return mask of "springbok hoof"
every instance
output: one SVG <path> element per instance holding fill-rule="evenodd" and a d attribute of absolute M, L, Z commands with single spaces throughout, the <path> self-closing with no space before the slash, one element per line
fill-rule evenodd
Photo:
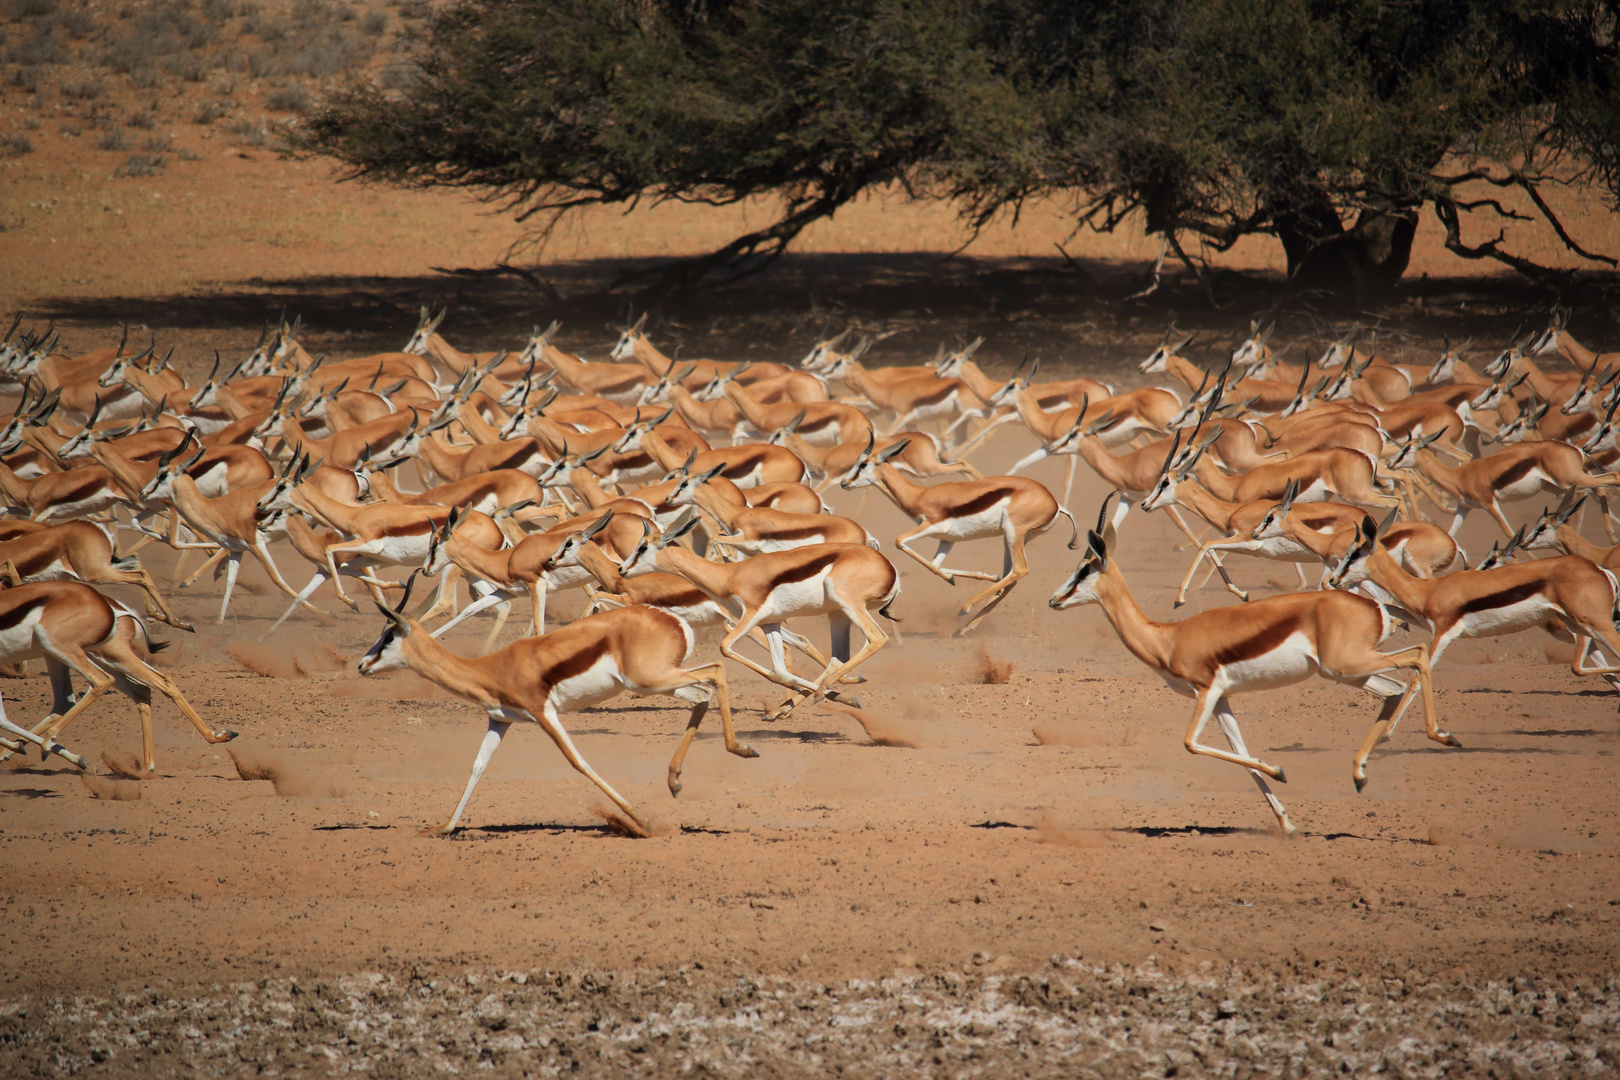
<path fill-rule="evenodd" d="M 668 777 L 668 787 L 672 796 L 677 798 L 684 786 L 675 772 L 671 771 Z"/>
<path fill-rule="evenodd" d="M 1275 769 L 1274 778 L 1278 783 L 1286 783 L 1288 782 L 1283 768 L 1279 767 Z"/>
<path fill-rule="evenodd" d="M 751 759 L 761 756 L 754 750 L 750 744 L 742 744 L 732 751 L 737 756 Z"/>
<path fill-rule="evenodd" d="M 1365 776 L 1353 777 L 1356 792 L 1360 793 L 1364 789 L 1369 779 Z"/>
<path fill-rule="evenodd" d="M 427 826 L 417 830 L 418 835 L 425 838 L 443 838 L 453 835 L 454 830 L 448 829 L 442 826 Z"/>
<path fill-rule="evenodd" d="M 1445 745 L 1456 748 L 1462 748 L 1463 744 L 1453 735 L 1449 733 L 1442 733 L 1442 741 Z"/>
<path fill-rule="evenodd" d="M 239 737 L 239 733 L 230 729 L 226 729 L 217 735 L 216 742 L 226 742 L 231 741 Z"/>
<path fill-rule="evenodd" d="M 1178 599 L 1173 602 L 1173 607 L 1178 609 L 1183 606 L 1185 606 L 1186 601 L 1182 599 Z"/>

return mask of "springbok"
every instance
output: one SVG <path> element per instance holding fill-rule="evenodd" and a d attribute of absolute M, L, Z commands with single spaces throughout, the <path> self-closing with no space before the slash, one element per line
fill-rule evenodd
<path fill-rule="evenodd" d="M 454 832 L 477 784 L 512 723 L 519 721 L 539 724 L 574 768 L 587 777 L 625 814 L 641 836 L 650 834 L 646 820 L 583 759 L 560 720 L 560 714 L 603 703 L 625 691 L 639 696 L 672 695 L 693 705 L 685 732 L 668 766 L 668 787 L 678 795 L 684 759 L 711 701 L 718 703 L 726 750 L 745 759 L 759 756 L 751 747 L 736 740 L 725 673 L 720 661 L 685 669 L 694 643 L 692 631 L 682 620 L 656 609 L 636 605 L 591 616 L 545 636 L 523 639 L 480 658 L 461 658 L 440 644 L 417 620 L 404 614 L 409 588 L 396 610 L 377 603 L 387 622 L 380 636 L 357 665 L 362 676 L 406 667 L 485 709 L 489 721 L 466 787 L 450 818 L 431 833 L 444 836 Z"/>
<path fill-rule="evenodd" d="M 1227 699 L 1234 694 L 1291 685 L 1318 676 L 1367 690 L 1383 699 L 1382 710 L 1354 760 L 1352 775 L 1358 790 L 1366 783 L 1366 757 L 1390 729 L 1391 719 L 1413 694 L 1421 694 L 1429 738 L 1451 746 L 1457 741 L 1437 728 L 1428 650 L 1420 644 L 1388 655 L 1377 650 L 1391 629 L 1392 618 L 1373 600 L 1343 592 L 1305 592 L 1266 598 L 1247 604 L 1209 610 L 1176 622 L 1154 622 L 1140 609 L 1112 553 L 1118 545 L 1106 523 L 1108 502 L 1105 498 L 1098 528 L 1088 533 L 1088 550 L 1077 567 L 1052 595 L 1048 605 L 1055 610 L 1097 603 L 1128 650 L 1177 692 L 1197 702 L 1183 742 L 1189 753 L 1216 758 L 1245 768 L 1259 787 L 1285 836 L 1295 831 L 1282 804 L 1271 791 L 1267 780 L 1285 781 L 1284 771 L 1250 754 Z M 1228 753 L 1199 741 L 1211 718 L 1218 722 L 1232 749 Z M 1416 677 L 1406 688 L 1385 672 L 1411 669 Z"/>
<path fill-rule="evenodd" d="M 787 701 L 765 715 L 766 720 L 780 719 L 805 702 L 821 697 L 843 700 L 833 686 L 849 676 L 890 640 L 870 612 L 892 619 L 888 609 L 900 593 L 899 573 L 884 555 L 863 544 L 825 544 L 760 555 L 729 564 L 712 563 L 674 543 L 697 524 L 696 514 L 658 535 L 647 532 L 631 554 L 620 563 L 619 572 L 627 577 L 662 569 L 682 575 L 716 601 L 740 613 L 719 645 L 721 653 L 770 681 L 794 691 Z M 782 623 L 790 618 L 826 615 L 831 629 L 831 656 L 823 672 L 812 682 L 792 673 L 786 664 Z M 763 630 L 769 643 L 772 667 L 768 669 L 737 652 L 735 643 L 757 628 Z M 866 642 L 852 654 L 852 627 L 859 627 Z"/>
<path fill-rule="evenodd" d="M 888 461 L 903 451 L 903 444 L 878 452 L 869 438 L 867 449 L 840 483 L 845 490 L 874 485 L 919 525 L 895 538 L 895 546 L 933 574 L 953 585 L 958 577 L 988 581 L 992 584 L 965 602 L 957 614 L 966 615 L 982 602 L 984 606 L 952 636 L 961 637 L 975 628 L 1030 571 L 1025 547 L 1028 540 L 1049 530 L 1061 513 L 1074 526 L 1074 519 L 1043 484 L 1026 478 L 1003 476 L 971 481 L 945 482 L 927 487 L 912 483 Z M 1004 564 L 1000 575 L 944 567 L 944 561 L 956 542 L 1000 538 L 1004 546 Z M 932 561 L 919 553 L 907 542 L 933 538 L 938 546 Z M 1076 531 L 1071 538 L 1071 550 L 1075 545 Z"/>

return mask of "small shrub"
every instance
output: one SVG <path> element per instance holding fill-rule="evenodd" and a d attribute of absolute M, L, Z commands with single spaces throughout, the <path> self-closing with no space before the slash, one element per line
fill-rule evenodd
<path fill-rule="evenodd" d="M 245 13 L 242 9 L 244 6 L 233 3 L 229 0 L 204 0 L 200 5 L 200 13 L 203 19 L 216 24 L 222 23 L 238 14 Z"/>
<path fill-rule="evenodd" d="M 388 24 L 388 16 L 384 11 L 368 11 L 359 24 L 363 33 L 372 36 L 379 36 L 386 31 Z"/>
<path fill-rule="evenodd" d="M 166 160 L 160 156 L 155 156 L 143 153 L 133 153 L 128 156 L 125 163 L 117 172 L 124 176 L 148 176 L 155 175 L 166 166 Z"/>
<path fill-rule="evenodd" d="M 126 121 L 128 126 L 145 130 L 151 130 L 155 128 L 157 117 L 154 111 L 150 108 L 131 114 Z"/>
<path fill-rule="evenodd" d="M 9 45 L 0 59 L 13 64 L 41 64 L 46 65 L 68 62 L 70 54 L 63 38 L 54 27 L 46 23 L 35 23 L 33 38 L 27 41 L 17 41 Z"/>
<path fill-rule="evenodd" d="M 136 40 L 133 35 L 125 35 L 116 39 L 104 48 L 101 57 L 102 65 L 120 74 L 130 74 L 136 70 L 150 66 L 151 62 L 149 54 Z"/>
<path fill-rule="evenodd" d="M 10 67 L 6 75 L 6 81 L 12 86 L 31 92 L 37 91 L 44 82 L 44 71 L 40 66 L 19 64 Z"/>
<path fill-rule="evenodd" d="M 264 78 L 276 73 L 279 69 L 277 58 L 271 52 L 254 52 L 248 54 L 246 58 L 246 70 L 253 78 Z"/>
<path fill-rule="evenodd" d="M 161 85 L 163 81 L 161 73 L 156 68 L 146 67 L 137 69 L 130 73 L 131 82 L 136 88 L 145 90 L 154 89 Z"/>
<path fill-rule="evenodd" d="M 7 0 L 4 7 L 6 16 L 13 19 L 36 18 L 53 13 L 57 7 L 56 0 Z"/>
<path fill-rule="evenodd" d="M 169 135 L 152 135 L 141 142 L 141 150 L 154 155 L 172 151 L 173 145 Z"/>
<path fill-rule="evenodd" d="M 72 121 L 68 121 L 61 124 L 59 130 L 64 137 L 78 137 L 82 135 L 84 129 L 77 123 Z"/>
<path fill-rule="evenodd" d="M 308 92 L 302 84 L 293 83 L 271 92 L 266 99 L 268 107 L 274 110 L 289 112 L 306 112 L 312 107 L 312 100 Z"/>
<path fill-rule="evenodd" d="M 179 147 L 175 149 L 175 156 L 183 161 L 189 162 L 193 162 L 202 160 L 202 156 L 183 147 Z"/>
<path fill-rule="evenodd" d="M 309 28 L 329 24 L 335 6 L 323 0 L 296 0 L 292 12 L 292 18 L 299 26 Z"/>
<path fill-rule="evenodd" d="M 403 93 L 412 88 L 418 81 L 421 71 L 414 63 L 402 61 L 386 64 L 378 74 L 376 81 L 383 89 Z"/>
<path fill-rule="evenodd" d="M 119 152 L 127 149 L 128 143 L 124 132 L 120 128 L 108 127 L 103 133 L 97 144 L 98 148 L 105 151 Z"/>
<path fill-rule="evenodd" d="M 281 67 L 288 74 L 309 76 L 323 79 L 332 77 L 353 64 L 356 51 L 348 37 L 334 33 L 309 40 L 301 48 L 283 59 Z"/>
<path fill-rule="evenodd" d="M 243 143 L 253 146 L 262 147 L 268 145 L 268 133 L 262 124 L 244 120 L 231 125 L 230 131 L 240 138 Z"/>
<path fill-rule="evenodd" d="M 42 124 L 39 118 L 33 116 L 29 116 L 24 118 L 23 125 L 26 130 L 39 130 Z"/>
<path fill-rule="evenodd" d="M 87 11 L 76 9 L 59 13 L 54 23 L 72 40 L 82 40 L 92 36 L 97 26 Z"/>
<path fill-rule="evenodd" d="M 205 78 L 208 68 L 207 60 L 199 53 L 191 52 L 167 59 L 164 63 L 164 68 L 171 74 L 188 82 L 199 83 Z"/>
<path fill-rule="evenodd" d="M 7 133 L 0 136 L 0 156 L 15 158 L 20 157 L 33 152 L 34 146 L 31 140 L 25 135 L 21 133 Z"/>
<path fill-rule="evenodd" d="M 207 125 L 212 124 L 226 115 L 228 111 L 223 103 L 210 101 L 202 103 L 193 117 L 194 122 L 200 125 Z"/>
<path fill-rule="evenodd" d="M 91 77 L 86 79 L 67 82 L 62 85 L 61 90 L 63 95 L 69 99 L 83 101 L 92 101 L 102 97 L 106 90 L 106 85 L 101 79 Z"/>
<path fill-rule="evenodd" d="M 36 33 L 41 35 L 60 32 L 72 40 L 81 40 L 91 35 L 95 29 L 95 23 L 88 13 L 82 10 L 74 9 L 58 12 L 47 17 L 41 18 L 36 24 Z"/>

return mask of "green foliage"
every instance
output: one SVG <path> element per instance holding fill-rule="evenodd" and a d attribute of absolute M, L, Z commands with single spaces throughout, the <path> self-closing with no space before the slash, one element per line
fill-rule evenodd
<path fill-rule="evenodd" d="M 405 39 L 415 77 L 352 83 L 300 128 L 303 148 L 340 158 L 358 176 L 409 186 L 466 186 L 544 228 L 573 206 L 664 198 L 721 205 L 765 194 L 781 199 L 780 219 L 683 270 L 688 283 L 714 270 L 748 271 L 782 251 L 805 226 L 875 186 L 900 185 L 913 197 L 952 200 L 976 226 L 1036 195 L 1069 194 L 1080 221 L 1110 229 L 1137 211 L 1178 250 L 1186 233 L 1223 248 L 1254 232 L 1278 235 L 1295 267 L 1345 233 L 1346 219 L 1409 218 L 1427 204 L 1453 225 L 1460 210 L 1500 211 L 1498 203 L 1461 200 L 1456 185 L 1479 177 L 1532 191 L 1554 166 L 1620 193 L 1620 104 L 1613 4 L 1490 0 L 1164 0 L 821 0 L 459 0 L 416 10 Z M 1451 229 L 1459 253 L 1513 260 L 1490 244 L 1467 249 Z M 1382 266 L 1397 275 L 1405 260 L 1398 250 Z"/>

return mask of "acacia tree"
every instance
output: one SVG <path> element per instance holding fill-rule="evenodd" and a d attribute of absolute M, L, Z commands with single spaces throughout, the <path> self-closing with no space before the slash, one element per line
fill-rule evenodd
<path fill-rule="evenodd" d="M 1482 184 L 1521 188 L 1548 228 L 1580 255 L 1614 265 L 1577 245 L 1540 193 L 1548 182 L 1600 184 L 1612 199 L 1620 192 L 1615 14 L 1611 3 L 1541 4 L 1518 0 L 1119 0 L 577 0 L 456 0 L 419 10 L 407 37 L 410 77 L 392 89 L 360 81 L 336 93 L 296 134 L 305 149 L 338 158 L 354 177 L 419 187 L 460 186 L 512 211 L 542 238 L 561 215 L 581 206 L 667 199 L 721 205 L 769 195 L 782 207 L 776 220 L 703 257 L 670 267 L 669 283 L 685 288 L 757 270 L 786 249 L 805 227 L 872 189 L 898 186 L 913 198 L 951 201 L 977 227 L 1039 195 L 1070 198 L 1077 224 L 1110 230 L 1138 216 L 1203 280 L 1189 237 L 1219 251 L 1257 232 L 1280 240 L 1294 284 L 1357 293 L 1388 286 L 1404 272 L 1419 213 L 1435 212 L 1455 253 L 1541 272 L 1497 239 L 1471 245 L 1462 236 L 1469 215 L 1517 217 L 1500 199 L 1461 194 Z"/>

